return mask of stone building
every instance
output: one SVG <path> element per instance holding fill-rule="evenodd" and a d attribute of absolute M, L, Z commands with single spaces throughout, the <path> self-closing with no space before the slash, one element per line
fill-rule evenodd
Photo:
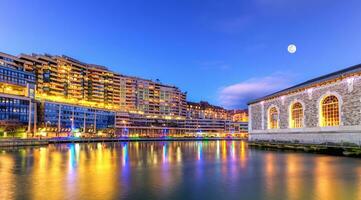
<path fill-rule="evenodd" d="M 294 86 L 255 100 L 249 103 L 249 132 L 251 141 L 260 140 L 269 141 L 273 140 L 280 141 L 307 143 L 324 143 L 328 142 L 339 143 L 350 143 L 361 144 L 361 64 L 316 78 Z"/>

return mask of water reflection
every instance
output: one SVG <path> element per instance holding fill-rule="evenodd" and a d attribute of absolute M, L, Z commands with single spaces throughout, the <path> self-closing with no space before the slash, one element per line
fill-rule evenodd
<path fill-rule="evenodd" d="M 1 155 L 0 170 L 0 182 L 1 188 L 8 188 L 6 189 L 1 191 L 0 194 L 0 199 L 14 199 L 15 187 L 15 177 L 12 173 L 12 172 L 14 169 L 14 158 L 9 155 Z"/>
<path fill-rule="evenodd" d="M 7 149 L 0 152 L 0 199 L 22 199 L 26 197 L 33 199 L 100 199 L 237 199 L 242 197 L 246 199 L 361 199 L 361 194 L 359 189 L 361 185 L 361 162 L 357 159 L 308 154 L 272 152 L 249 149 L 246 142 L 240 141 L 208 141 L 206 142 L 136 142 L 73 144 L 52 145 L 45 147 L 40 147 Z"/>

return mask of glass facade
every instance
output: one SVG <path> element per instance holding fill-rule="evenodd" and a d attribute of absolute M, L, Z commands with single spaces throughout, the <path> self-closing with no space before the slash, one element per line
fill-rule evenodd
<path fill-rule="evenodd" d="M 62 104 L 45 101 L 46 102 L 38 102 L 36 116 L 34 110 L 34 104 L 32 104 L 31 119 L 29 119 L 29 105 L 30 101 L 34 101 L 35 95 L 35 85 L 36 81 L 34 73 L 24 71 L 24 65 L 20 64 L 9 58 L 4 57 L 0 57 L 0 132 L 8 132 L 2 127 L 15 127 L 19 125 L 26 128 L 30 121 L 31 124 L 30 129 L 33 132 L 33 128 L 37 127 L 36 131 L 42 131 L 44 127 L 49 128 L 49 131 L 68 132 L 75 130 L 83 131 L 85 126 L 87 132 L 95 132 L 104 129 L 114 127 L 115 113 L 110 111 L 99 110 L 87 107 L 77 106 L 66 104 Z M 45 82 L 50 82 L 50 71 L 45 69 L 43 76 Z M 33 125 L 36 117 L 36 122 L 37 126 Z M 7 63 L 13 63 L 18 64 L 17 66 Z M 66 89 L 63 93 L 67 93 Z M 10 130 L 14 128 L 6 128 Z"/>
<path fill-rule="evenodd" d="M 0 97 L 0 121 L 12 121 L 17 123 L 26 124 L 28 123 L 29 113 L 29 100 L 25 100 L 13 98 L 4 97 Z"/>
<path fill-rule="evenodd" d="M 0 137 L 21 137 L 25 135 L 23 135 L 28 129 L 29 122 L 34 122 L 34 108 L 32 103 L 31 111 L 29 111 L 29 105 L 31 101 L 33 101 L 34 96 L 35 84 L 35 76 L 33 73 L 25 72 L 21 66 L 16 66 L 8 63 L 15 63 L 12 59 L 0 57 Z M 30 116 L 31 118 L 29 120 L 29 112 L 31 112 Z"/>
<path fill-rule="evenodd" d="M 113 128 L 115 121 L 115 113 L 110 111 L 98 110 L 91 108 L 69 105 L 65 104 L 61 104 L 49 102 L 44 102 L 42 106 L 43 110 L 40 114 L 42 114 L 41 121 L 41 123 L 47 127 L 59 128 L 59 121 L 61 130 L 65 132 L 77 129 L 79 130 L 83 130 L 85 124 L 87 131 L 90 131 L 95 129 L 99 130 L 109 128 Z"/>
<path fill-rule="evenodd" d="M 34 84 L 35 82 L 35 75 L 27 72 L 22 71 L 4 67 L 5 66 L 0 66 L 0 82 L 18 85 L 22 86 L 26 86 L 28 82 Z"/>

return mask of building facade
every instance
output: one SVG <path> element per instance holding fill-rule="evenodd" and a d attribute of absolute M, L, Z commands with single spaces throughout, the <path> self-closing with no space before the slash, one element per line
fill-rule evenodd
<path fill-rule="evenodd" d="M 96 133 L 98 129 L 100 131 L 112 132 L 110 129 L 115 127 L 115 112 L 112 111 L 74 105 L 70 104 L 43 101 L 38 104 L 39 110 L 38 114 L 39 128 L 39 132 L 46 132 L 48 136 L 69 136 L 70 133 L 77 134 Z"/>
<path fill-rule="evenodd" d="M 154 115 L 144 115 L 133 113 L 118 112 L 116 115 L 116 126 L 118 131 L 117 134 L 131 136 L 154 137 L 164 137 L 168 136 L 177 137 L 223 137 L 227 136 L 242 137 L 246 137 L 248 126 L 248 121 L 237 121 L 233 120 L 234 114 L 239 112 L 230 111 L 220 107 L 212 105 L 207 102 L 201 102 L 197 103 L 191 102 L 187 102 L 186 117 L 168 117 L 164 118 Z"/>
<path fill-rule="evenodd" d="M 211 105 L 206 102 L 194 103 L 186 101 L 186 93 L 181 91 L 178 87 L 161 83 L 158 79 L 154 81 L 136 77 L 128 76 L 114 72 L 103 66 L 99 65 L 86 63 L 70 57 L 46 54 L 21 54 L 17 57 L 0 52 L 0 136 L 7 136 L 11 133 L 18 132 L 22 135 L 33 136 L 57 136 L 111 134 L 122 133 L 123 135 L 132 134 L 150 136 L 179 136 L 189 133 L 235 133 L 244 132 L 245 123 L 233 119 L 233 114 L 229 111 L 220 107 Z M 15 127 L 23 127 L 19 130 L 15 130 Z"/>
<path fill-rule="evenodd" d="M 125 84 L 126 85 L 124 89 L 126 91 L 124 95 L 125 97 L 125 104 L 123 104 L 123 110 L 133 113 L 141 114 L 146 116 L 150 116 L 160 118 L 184 118 L 186 114 L 186 93 L 182 92 L 178 87 L 163 84 L 158 81 L 153 81 L 136 77 L 124 76 Z"/>
<path fill-rule="evenodd" d="M 26 70 L 35 74 L 36 78 L 36 99 L 54 102 L 64 102 L 81 106 L 102 109 L 119 109 L 120 105 L 120 79 L 121 75 L 110 71 L 106 68 L 101 66 L 84 63 L 68 56 L 56 56 L 45 54 L 44 55 L 36 54 L 29 55 L 21 54 L 18 58 L 25 61 L 30 64 L 26 68 Z"/>
<path fill-rule="evenodd" d="M 256 100 L 249 103 L 249 128 L 250 140 L 279 141 L 310 143 L 348 143 L 361 144 L 361 65 L 357 65 L 321 77 L 310 80 L 290 88 L 275 93 Z"/>
<path fill-rule="evenodd" d="M 141 118 L 184 119 L 186 115 L 186 94 L 176 87 L 160 83 L 160 81 L 154 81 L 120 74 L 109 70 L 103 66 L 85 63 L 70 57 L 45 54 L 23 54 L 16 56 L 0 53 L 0 134 L 4 134 L 7 130 L 20 124 L 27 124 L 26 132 L 31 135 L 72 135 L 76 132 L 96 134 L 108 129 L 115 129 L 116 121 L 115 112 L 123 112 L 141 116 Z"/>
<path fill-rule="evenodd" d="M 23 133 L 33 131 L 36 129 L 36 122 L 34 118 L 34 113 L 36 108 L 34 99 L 35 95 L 35 77 L 33 73 L 26 72 L 26 67 L 31 63 L 21 60 L 16 57 L 4 53 L 0 53 L 0 136 L 18 137 L 23 135 Z"/>
<path fill-rule="evenodd" d="M 240 113 L 239 111 L 229 110 L 223 108 L 219 106 L 215 106 L 208 103 L 208 102 L 201 101 L 197 103 L 193 102 L 188 102 L 187 109 L 187 117 L 186 121 L 185 126 L 190 129 L 195 130 L 200 133 L 213 133 L 217 133 L 234 134 L 247 133 L 247 127 L 248 121 L 236 120 L 235 115 Z"/>

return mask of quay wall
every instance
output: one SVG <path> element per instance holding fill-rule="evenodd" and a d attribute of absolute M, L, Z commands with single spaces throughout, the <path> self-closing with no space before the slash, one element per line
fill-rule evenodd
<path fill-rule="evenodd" d="M 284 129 L 277 129 L 257 130 L 253 130 L 251 134 L 249 134 L 249 141 L 278 141 L 294 143 L 320 144 L 325 143 L 353 143 L 351 144 L 361 145 L 361 126 L 337 126 L 333 127 L 324 127 L 302 128 L 296 129 L 292 128 Z"/>
<path fill-rule="evenodd" d="M 287 133 L 281 134 L 277 133 L 257 134 L 251 134 L 249 137 L 249 141 L 277 141 L 293 143 L 318 144 L 331 143 L 340 143 L 338 144 L 346 143 L 350 143 L 355 144 L 360 146 L 361 144 L 361 133 L 320 133 L 314 132 L 312 133 Z"/>

